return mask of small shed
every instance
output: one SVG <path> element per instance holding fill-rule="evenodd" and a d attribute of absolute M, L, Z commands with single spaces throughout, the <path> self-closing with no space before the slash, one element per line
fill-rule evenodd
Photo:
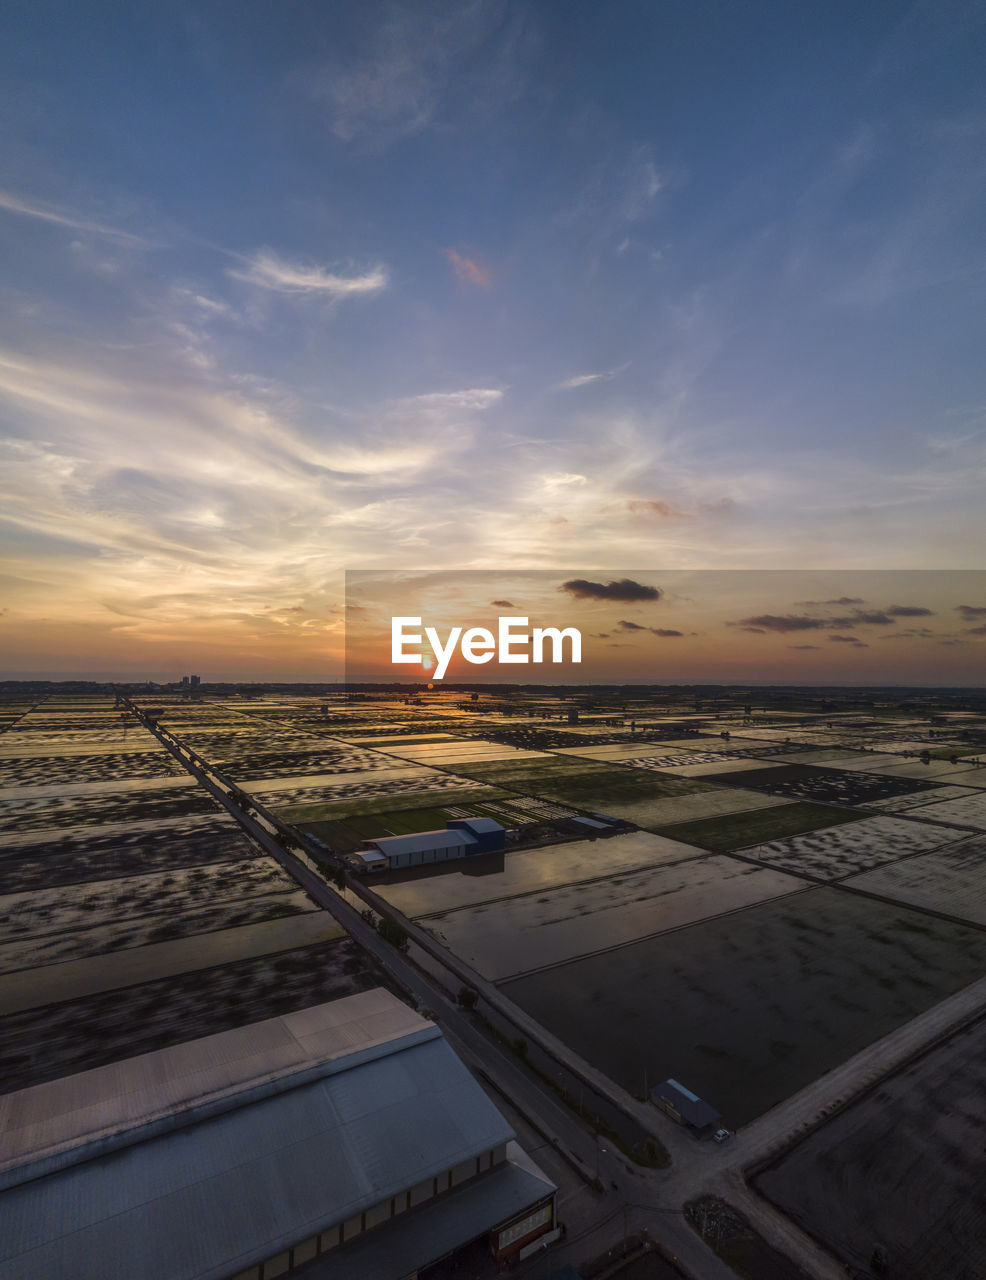
<path fill-rule="evenodd" d="M 493 819 L 485 817 L 451 818 L 447 823 L 447 830 L 463 830 L 473 837 L 476 843 L 468 852 L 475 853 L 502 850 L 505 846 L 505 828 Z"/>
<path fill-rule="evenodd" d="M 702 1130 L 720 1122 L 720 1115 L 713 1107 L 677 1081 L 670 1078 L 651 1090 L 651 1100 L 680 1124 Z"/>

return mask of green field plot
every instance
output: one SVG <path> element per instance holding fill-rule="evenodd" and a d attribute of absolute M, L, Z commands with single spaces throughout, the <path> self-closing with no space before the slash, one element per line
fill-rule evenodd
<path fill-rule="evenodd" d="M 807 803 L 794 803 L 670 825 L 660 829 L 670 837 L 715 852 L 733 851 L 766 842 L 860 819 L 865 815 L 851 811 Z"/>
<path fill-rule="evenodd" d="M 711 786 L 707 789 L 690 791 L 684 794 L 662 795 L 640 799 L 614 801 L 608 812 L 650 830 L 658 830 L 675 824 L 713 818 L 793 803 L 784 797 L 771 797 L 758 792 L 726 786 Z"/>
<path fill-rule="evenodd" d="M 291 824 L 314 830 L 313 823 L 327 822 L 367 815 L 387 814 L 395 811 L 395 798 L 400 812 L 407 812 L 421 808 L 441 808 L 479 801 L 495 800 L 505 793 L 494 786 L 477 786 L 466 789 L 445 789 L 402 794 L 397 798 L 392 792 L 327 802 L 270 807 L 282 820 Z"/>
<path fill-rule="evenodd" d="M 981 976 L 986 958 L 986 931 L 829 888 L 817 888 L 504 983 L 504 993 L 609 1076 L 637 1095 L 643 1092 L 644 1072 L 651 1083 L 672 1076 L 716 1106 L 730 1125 L 745 1123 L 906 1021 Z"/>
<path fill-rule="evenodd" d="M 369 839 L 444 829 L 450 819 L 463 816 L 488 817 L 508 828 L 522 822 L 544 821 L 536 814 L 527 812 L 519 805 L 502 806 L 496 801 L 482 803 L 461 801 L 445 806 L 434 805 L 369 814 L 358 814 L 341 819 L 299 822 L 294 824 L 320 839 L 334 851 L 343 853 L 356 851 Z"/>
<path fill-rule="evenodd" d="M 497 785 L 559 802 L 573 804 L 583 809 L 622 813 L 612 807 L 619 802 L 646 801 L 665 796 L 680 796 L 708 790 L 709 786 L 655 772 L 588 762 L 570 757 L 553 757 L 546 759 L 510 762 L 473 762 L 456 765 L 457 772 Z"/>

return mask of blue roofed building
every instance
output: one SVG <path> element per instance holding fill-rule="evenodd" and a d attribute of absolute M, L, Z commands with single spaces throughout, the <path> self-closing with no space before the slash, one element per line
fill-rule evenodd
<path fill-rule="evenodd" d="M 709 1104 L 683 1085 L 670 1078 L 651 1090 L 651 1100 L 680 1124 L 703 1130 L 719 1122 L 721 1118 L 719 1113 Z"/>

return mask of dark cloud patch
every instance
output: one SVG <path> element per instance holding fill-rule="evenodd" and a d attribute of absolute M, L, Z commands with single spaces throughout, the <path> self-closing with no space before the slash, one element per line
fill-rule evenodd
<path fill-rule="evenodd" d="M 490 602 L 492 607 L 507 608 L 512 608 L 516 607 L 512 601 L 501 599 L 499 600 L 494 600 Z"/>
<path fill-rule="evenodd" d="M 830 642 L 836 642 L 848 644 L 858 648 L 870 647 L 857 637 L 838 634 L 830 634 L 828 638 Z"/>
<path fill-rule="evenodd" d="M 973 628 L 966 628 L 966 634 L 973 635 L 986 635 L 986 624 Z"/>
<path fill-rule="evenodd" d="M 558 589 L 567 592 L 578 599 L 592 599 L 609 601 L 634 602 L 655 601 L 660 599 L 662 594 L 658 588 L 639 583 L 629 578 L 624 578 L 617 581 L 612 580 L 606 584 L 583 579 L 572 579 L 562 584 Z"/>
<path fill-rule="evenodd" d="M 922 628 L 908 628 L 904 630 L 897 631 L 892 634 L 880 636 L 880 640 L 899 640 L 923 638 L 934 638 L 936 634 L 932 629 L 926 627 Z"/>
<path fill-rule="evenodd" d="M 864 603 L 863 598 L 849 597 L 844 596 L 837 599 L 833 599 L 822 601 L 802 601 L 794 602 L 800 607 L 805 607 L 810 608 L 832 606 L 845 606 L 860 605 Z"/>
<path fill-rule="evenodd" d="M 934 616 L 934 611 L 924 607 L 893 605 L 886 611 L 891 617 L 927 617 Z"/>
<path fill-rule="evenodd" d="M 635 632 L 646 632 L 658 637 L 680 637 L 684 634 L 678 630 L 650 627 L 644 626 L 629 620 L 621 620 L 618 625 L 618 629 L 622 631 Z"/>
<path fill-rule="evenodd" d="M 611 634 L 612 633 L 590 633 L 590 638 L 609 639 Z"/>
<path fill-rule="evenodd" d="M 756 633 L 774 632 L 783 633 L 827 628 L 835 624 L 830 620 L 806 615 L 759 615 L 726 624 L 732 626 L 738 626 Z"/>
<path fill-rule="evenodd" d="M 830 619 L 828 625 L 843 628 L 850 628 L 857 625 L 894 625 L 894 619 L 887 612 L 878 610 L 866 611 L 857 609 L 849 616 L 844 618 Z"/>
<path fill-rule="evenodd" d="M 986 606 L 978 606 L 960 605 L 955 607 L 964 620 L 971 620 L 982 617 L 986 617 Z"/>
<path fill-rule="evenodd" d="M 726 623 L 731 626 L 738 626 L 747 630 L 756 629 L 783 634 L 800 631 L 837 629 L 846 630 L 862 625 L 875 626 L 894 625 L 896 620 L 885 611 L 854 609 L 851 614 L 837 617 L 827 617 L 809 614 L 760 615 Z"/>
<path fill-rule="evenodd" d="M 959 639 L 949 638 L 939 640 L 939 646 L 948 647 L 958 646 L 967 642 Z"/>
<path fill-rule="evenodd" d="M 809 644 L 801 644 L 799 645 L 789 645 L 788 648 L 794 650 L 802 651 L 811 650 L 818 650 L 820 646 Z"/>

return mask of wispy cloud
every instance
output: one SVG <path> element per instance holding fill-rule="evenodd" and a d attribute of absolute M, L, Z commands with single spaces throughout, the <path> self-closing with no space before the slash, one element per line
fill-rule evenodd
<path fill-rule="evenodd" d="M 471 257 L 461 254 L 455 248 L 444 248 L 442 252 L 452 266 L 457 279 L 463 283 L 485 288 L 489 288 L 492 282 L 492 274 L 490 268 L 480 261 L 475 255 Z"/>
<path fill-rule="evenodd" d="M 459 125 L 464 117 L 482 116 L 495 108 L 498 112 L 523 92 L 526 64 L 538 41 L 531 15 L 511 11 L 499 0 L 465 4 L 452 0 L 428 0 L 420 5 L 409 1 L 384 8 L 385 20 L 377 24 L 368 23 L 357 46 L 322 64 L 299 67 L 290 80 L 309 100 L 326 109 L 332 134 L 344 144 L 386 146 L 455 118 Z M 464 86 L 459 72 L 465 63 L 470 70 Z"/>
<path fill-rule="evenodd" d="M 607 382 L 615 378 L 629 367 L 628 361 L 610 370 L 601 372 L 577 375 L 558 384 L 556 390 L 574 390 L 598 382 Z"/>
<path fill-rule="evenodd" d="M 55 208 L 44 202 L 20 196 L 0 189 L 0 210 L 68 228 L 77 231 L 93 233 L 134 247 L 148 243 L 143 238 L 91 219 L 72 211 Z"/>
<path fill-rule="evenodd" d="M 287 294 L 314 294 L 337 299 L 377 293 L 386 288 L 389 282 L 389 274 L 385 266 L 377 265 L 360 274 L 344 275 L 317 265 L 287 261 L 266 248 L 246 259 L 244 269 L 227 269 L 231 277 L 258 287 Z"/>

